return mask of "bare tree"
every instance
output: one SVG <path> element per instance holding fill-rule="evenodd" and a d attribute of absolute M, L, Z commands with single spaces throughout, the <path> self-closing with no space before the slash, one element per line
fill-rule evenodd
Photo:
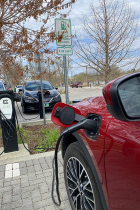
<path fill-rule="evenodd" d="M 83 17 L 82 23 L 82 27 L 85 32 L 84 38 L 79 39 L 79 36 L 76 36 L 75 49 L 76 54 L 83 63 L 95 69 L 99 74 L 104 76 L 105 84 L 110 80 L 111 71 L 113 71 L 115 66 L 123 67 L 133 62 L 135 57 L 134 55 L 135 51 L 131 49 L 136 39 L 137 25 L 137 21 L 134 13 L 129 5 L 126 5 L 124 1 L 114 0 L 99 0 L 99 3 L 97 7 L 91 5 L 91 13 Z"/>
<path fill-rule="evenodd" d="M 22 65 L 20 63 L 16 62 L 14 58 L 10 57 L 5 57 L 3 60 L 3 62 L 1 66 L 0 64 L 1 77 L 10 84 L 20 84 L 21 82 L 22 79 L 23 81 L 23 73 L 24 69 Z"/>
<path fill-rule="evenodd" d="M 53 25 L 49 23 L 50 19 L 55 18 L 59 13 L 60 15 L 62 9 L 69 8 L 68 14 L 70 12 L 72 4 L 76 1 L 74 0 L 67 0 L 69 1 L 61 0 L 17 0 L 13 1 L 9 0 L 0 0 L 0 60 L 10 74 L 11 68 L 11 62 L 6 64 L 6 61 L 13 60 L 18 56 L 26 56 L 27 60 L 29 61 L 33 60 L 33 53 L 38 51 L 43 48 L 44 49 L 44 53 L 51 54 L 52 50 L 47 47 L 49 43 L 55 41 L 55 36 L 54 29 Z M 38 27 L 35 26 L 31 28 L 26 27 L 26 21 L 30 19 L 31 18 L 37 21 Z M 14 74 L 15 79 L 18 79 L 18 74 Z M 22 74 L 22 68 L 21 71 Z M 18 72 L 19 74 L 19 69 Z"/>
<path fill-rule="evenodd" d="M 47 26 L 46 25 L 50 19 L 51 18 L 56 17 L 57 14 L 59 14 L 60 10 L 71 6 L 75 1 L 76 0 L 71 0 L 66 2 L 65 4 L 65 0 L 49 0 L 51 1 L 45 0 L 18 0 L 14 1 L 4 0 L 0 0 L 0 45 L 5 44 L 8 42 L 10 48 L 10 40 L 15 41 L 21 43 L 28 44 L 26 45 L 32 44 L 32 39 L 28 37 L 31 37 L 33 34 L 35 40 L 37 39 L 48 30 L 49 27 Z M 41 28 L 36 31 L 35 29 L 32 30 L 25 27 L 24 27 L 23 23 L 28 19 L 32 18 L 39 22 L 41 22 L 40 27 Z M 50 37 L 54 38 L 54 34 L 53 31 L 49 31 L 49 35 L 48 33 L 46 34 Z M 28 50 L 30 46 L 27 47 Z"/>

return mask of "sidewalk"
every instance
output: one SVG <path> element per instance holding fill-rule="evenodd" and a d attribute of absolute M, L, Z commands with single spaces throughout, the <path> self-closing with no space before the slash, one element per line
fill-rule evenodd
<path fill-rule="evenodd" d="M 26 156 L 19 155 L 21 157 L 16 157 L 11 154 L 14 158 L 6 158 L 1 156 L 0 161 L 0 209 L 3 210 L 55 210 L 59 209 L 64 210 L 71 210 L 66 191 L 64 182 L 63 169 L 63 162 L 60 151 L 58 157 L 58 162 L 59 170 L 58 168 L 59 176 L 59 185 L 61 201 L 62 202 L 60 207 L 56 207 L 53 203 L 51 196 L 52 178 L 53 173 L 52 168 L 52 160 L 54 156 L 54 151 L 52 152 L 48 152 L 35 155 L 30 155 L 26 153 Z M 54 193 L 56 195 L 55 190 Z M 13 152 L 16 153 L 18 152 Z"/>

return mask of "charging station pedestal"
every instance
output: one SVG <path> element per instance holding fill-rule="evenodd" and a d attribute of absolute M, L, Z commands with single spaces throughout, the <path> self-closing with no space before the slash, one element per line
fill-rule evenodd
<path fill-rule="evenodd" d="M 4 115 L 7 119 L 6 121 L 1 115 L 1 125 L 3 141 L 4 151 L 6 153 L 16 151 L 18 151 L 17 133 L 16 131 L 15 114 L 14 96 L 14 94 L 12 90 L 6 90 L 4 91 L 0 91 L 0 108 Z M 12 115 L 11 112 L 11 108 L 12 110 Z M 12 126 L 11 124 L 12 122 Z"/>

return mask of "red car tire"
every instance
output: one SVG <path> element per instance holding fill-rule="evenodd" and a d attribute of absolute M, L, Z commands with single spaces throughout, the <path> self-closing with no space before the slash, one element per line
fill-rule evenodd
<path fill-rule="evenodd" d="M 87 161 L 84 153 L 78 142 L 73 142 L 75 143 L 70 144 L 67 149 L 64 158 L 64 175 L 66 188 L 68 196 L 71 206 L 72 210 L 82 210 L 86 209 L 91 210 L 103 210 L 103 209 L 99 193 L 95 179 L 90 167 Z"/>

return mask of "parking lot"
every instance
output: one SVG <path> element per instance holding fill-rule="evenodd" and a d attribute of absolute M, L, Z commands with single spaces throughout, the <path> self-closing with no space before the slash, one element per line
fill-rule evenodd
<path fill-rule="evenodd" d="M 85 98 L 90 97 L 101 96 L 102 94 L 102 87 L 95 86 L 94 88 L 93 86 L 91 87 L 73 88 L 69 87 L 69 100 L 70 102 L 74 100 L 81 100 Z M 33 121 L 35 120 L 39 120 L 40 118 L 40 116 L 38 111 L 34 112 L 29 112 L 25 114 L 23 114 L 21 107 L 20 102 L 18 102 L 18 108 L 15 104 L 17 116 L 19 123 L 24 122 L 31 120 Z M 59 88 L 58 89 L 58 93 L 60 90 L 62 101 L 63 102 L 65 102 L 65 92 L 64 94 L 65 88 L 63 87 Z M 51 117 L 51 110 L 46 110 L 45 117 L 46 115 L 46 119 L 50 119 Z M 19 106 L 19 111 L 18 109 Z"/>

